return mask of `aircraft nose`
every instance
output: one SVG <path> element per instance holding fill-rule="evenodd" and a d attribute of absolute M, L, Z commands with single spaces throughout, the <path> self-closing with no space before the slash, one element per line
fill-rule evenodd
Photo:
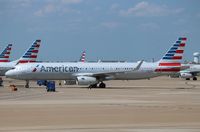
<path fill-rule="evenodd" d="M 5 75 L 6 77 L 10 78 L 14 78 L 17 74 L 14 70 L 10 70 L 6 72 Z"/>

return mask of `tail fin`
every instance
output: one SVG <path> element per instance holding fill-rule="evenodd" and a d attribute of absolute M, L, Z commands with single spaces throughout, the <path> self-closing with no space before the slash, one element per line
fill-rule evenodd
<path fill-rule="evenodd" d="M 183 57 L 184 49 L 186 45 L 187 38 L 185 37 L 180 37 L 176 42 L 168 51 L 158 63 L 159 63 L 159 65 L 157 69 L 156 68 L 156 72 L 179 72 L 181 68 L 181 61 Z"/>
<path fill-rule="evenodd" d="M 26 63 L 35 62 L 36 61 L 39 50 L 40 44 L 41 44 L 41 40 L 36 40 L 31 46 L 20 59 L 19 59 L 17 64 L 22 63 Z"/>
<path fill-rule="evenodd" d="M 86 52 L 84 50 L 82 53 L 79 61 L 81 62 L 85 62 Z"/>
<path fill-rule="evenodd" d="M 9 62 L 9 59 L 12 47 L 12 44 L 8 44 L 1 54 L 0 55 L 0 62 Z"/>

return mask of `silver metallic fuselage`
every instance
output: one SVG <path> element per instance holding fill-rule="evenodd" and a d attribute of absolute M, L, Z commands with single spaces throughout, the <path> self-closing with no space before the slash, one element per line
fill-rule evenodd
<path fill-rule="evenodd" d="M 84 75 L 89 76 L 87 75 L 99 74 L 103 74 L 102 78 L 105 80 L 127 80 L 146 79 L 156 77 L 163 74 L 154 71 L 158 67 L 158 63 L 152 63 L 144 62 L 141 67 L 137 70 L 134 70 L 135 67 L 137 67 L 138 63 L 107 63 L 100 62 L 98 63 L 91 63 L 87 62 L 89 63 L 35 63 L 19 65 L 14 68 L 16 69 L 11 70 L 6 73 L 6 76 L 11 78 L 25 80 L 68 80 L 75 79 L 78 77 L 76 76 Z"/>

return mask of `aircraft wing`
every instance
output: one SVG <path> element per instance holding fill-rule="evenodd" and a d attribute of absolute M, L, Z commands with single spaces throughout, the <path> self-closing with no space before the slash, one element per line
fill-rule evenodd
<path fill-rule="evenodd" d="M 136 67 L 132 70 L 131 71 L 123 70 L 119 71 L 105 72 L 90 73 L 80 73 L 74 75 L 76 76 L 89 76 L 99 78 L 106 78 L 104 77 L 114 76 L 118 74 L 125 73 L 129 73 L 130 72 L 139 70 L 143 62 L 143 61 L 144 60 L 140 61 Z"/>
<path fill-rule="evenodd" d="M 135 67 L 133 71 L 135 71 L 139 70 L 142 65 L 144 60 L 141 60 L 136 67 L 136 69 Z"/>

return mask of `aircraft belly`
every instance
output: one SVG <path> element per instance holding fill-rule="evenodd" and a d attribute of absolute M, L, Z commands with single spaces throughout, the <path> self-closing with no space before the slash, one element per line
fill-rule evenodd
<path fill-rule="evenodd" d="M 132 73 L 127 73 L 116 75 L 115 78 L 117 80 L 133 80 L 142 79 L 146 79 L 158 76 L 159 75 L 154 72 L 130 72 Z"/>
<path fill-rule="evenodd" d="M 62 80 L 73 79 L 77 79 L 70 73 L 36 73 L 34 74 L 28 74 L 23 76 L 23 79 L 38 80 Z"/>

